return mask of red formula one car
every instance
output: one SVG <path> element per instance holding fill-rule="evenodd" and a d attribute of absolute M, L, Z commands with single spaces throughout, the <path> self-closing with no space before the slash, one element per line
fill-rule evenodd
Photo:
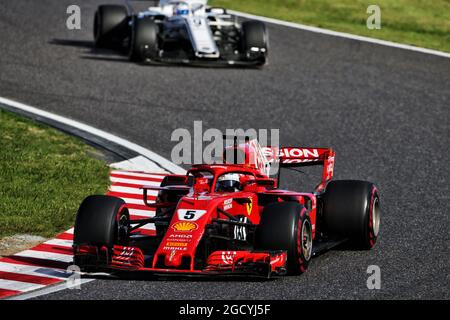
<path fill-rule="evenodd" d="M 256 140 L 247 140 L 243 143 L 235 143 L 224 150 L 224 160 L 233 153 L 233 161 L 226 161 L 222 164 L 202 165 L 193 165 L 186 175 L 167 175 L 159 186 L 143 186 L 142 200 L 156 212 L 154 217 L 130 221 L 127 205 L 122 199 L 109 196 L 89 196 L 82 203 L 77 214 L 74 232 L 74 263 L 85 271 L 123 270 L 162 273 L 219 275 L 224 274 L 242 274 L 269 277 L 273 275 L 296 274 L 305 272 L 313 255 L 346 241 L 359 248 L 370 249 L 375 245 L 380 226 L 380 203 L 377 188 L 370 182 L 351 180 L 332 181 L 335 153 L 332 149 L 320 148 L 261 148 Z M 269 170 L 277 164 L 279 168 L 323 165 L 322 180 L 312 192 L 287 191 L 279 189 L 279 176 L 272 177 Z M 140 234 L 135 230 L 145 224 L 155 224 L 156 234 L 152 236 Z M 156 201 L 152 201 L 149 190 L 157 194 Z"/>

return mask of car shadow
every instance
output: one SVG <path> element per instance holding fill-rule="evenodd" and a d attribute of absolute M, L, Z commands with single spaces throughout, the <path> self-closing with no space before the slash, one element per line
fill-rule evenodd
<path fill-rule="evenodd" d="M 169 274 L 154 274 L 143 271 L 128 271 L 126 272 L 116 272 L 109 274 L 88 274 L 82 275 L 82 278 L 90 279 L 113 280 L 140 281 L 152 281 L 165 282 L 169 281 L 184 282 L 255 282 L 253 283 L 273 281 L 280 277 L 273 277 L 269 278 L 261 276 L 237 275 L 191 275 Z"/>
<path fill-rule="evenodd" d="M 343 243 L 331 249 L 333 251 L 348 251 L 355 252 L 368 251 L 368 249 L 366 249 L 359 247 L 358 246 L 347 241 L 348 242 L 343 242 Z"/>
<path fill-rule="evenodd" d="M 118 57 L 103 57 L 97 56 L 86 55 L 79 57 L 84 60 L 89 60 L 104 61 L 109 62 L 126 63 L 131 64 L 134 62 L 130 62 L 126 57 L 116 56 Z"/>
<path fill-rule="evenodd" d="M 136 64 L 149 67 L 164 67 L 202 69 L 236 69 L 259 70 L 264 68 L 257 66 L 229 65 L 218 65 L 198 63 L 194 64 L 184 63 L 176 62 L 178 63 L 156 62 L 146 62 L 136 63 L 129 61 L 127 49 L 123 47 L 111 48 L 98 48 L 93 41 L 85 40 L 81 40 L 61 39 L 55 38 L 47 42 L 51 45 L 66 46 L 85 49 L 84 53 L 80 55 L 80 59 L 112 62 Z"/>
<path fill-rule="evenodd" d="M 61 39 L 55 38 L 48 42 L 50 45 L 65 46 L 86 49 L 85 54 L 97 56 L 114 56 L 123 57 L 127 53 L 125 49 L 121 47 L 113 48 L 115 47 L 109 48 L 100 48 L 96 47 L 94 41 L 83 40 Z"/>
<path fill-rule="evenodd" d="M 56 38 L 49 41 L 49 44 L 55 45 L 66 46 L 78 47 L 85 48 L 94 48 L 95 46 L 93 41 L 81 40 L 77 40 L 59 39 Z"/>

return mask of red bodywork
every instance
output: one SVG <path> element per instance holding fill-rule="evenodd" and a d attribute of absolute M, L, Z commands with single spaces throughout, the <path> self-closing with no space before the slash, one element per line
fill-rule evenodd
<path fill-rule="evenodd" d="M 264 205 L 259 199 L 263 196 L 271 196 L 278 201 L 292 200 L 294 198 L 308 209 L 308 214 L 311 220 L 313 234 L 315 238 L 316 212 L 316 194 L 322 191 L 333 175 L 334 153 L 332 149 L 316 148 L 287 148 L 277 149 L 268 147 L 257 150 L 247 143 L 236 148 L 246 153 L 246 161 L 242 164 L 230 164 L 194 165 L 186 175 L 167 175 L 165 187 L 143 186 L 143 199 L 147 206 L 157 209 L 175 208 L 167 228 L 155 250 L 149 257 L 145 256 L 142 248 L 136 245 L 124 246 L 116 245 L 112 248 L 83 245 L 74 247 L 74 255 L 95 257 L 95 262 L 109 269 L 149 271 L 157 273 L 224 274 L 255 274 L 267 276 L 286 273 L 286 251 L 266 251 L 217 249 L 209 253 L 206 260 L 198 268 L 197 261 L 202 242 L 211 225 L 226 225 L 233 217 L 242 221 L 243 226 L 258 226 Z M 282 167 L 297 164 L 324 164 L 322 179 L 313 193 L 303 193 L 277 189 L 278 179 L 269 177 L 265 171 L 265 162 L 272 163 L 277 160 Z M 234 192 L 217 192 L 215 188 L 218 178 L 227 173 L 241 174 L 242 191 Z M 148 190 L 181 192 L 182 196 L 178 199 L 177 203 L 169 202 L 159 198 L 154 202 L 147 195 Z M 211 174 L 209 179 L 204 178 L 205 173 Z M 193 177 L 193 182 L 189 185 L 189 177 Z M 171 181 L 175 181 L 176 185 L 171 186 Z M 234 225 L 235 234 L 238 226 Z"/>

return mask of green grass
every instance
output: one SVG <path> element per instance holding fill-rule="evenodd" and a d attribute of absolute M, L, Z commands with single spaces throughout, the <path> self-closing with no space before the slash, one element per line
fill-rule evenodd
<path fill-rule="evenodd" d="M 50 237 L 72 226 L 79 205 L 85 196 L 93 193 L 104 194 L 109 184 L 109 169 L 105 162 L 93 156 L 97 151 L 93 148 L 74 138 L 52 128 L 36 123 L 0 109 L 0 238 L 11 235 L 25 233 L 46 237 Z"/>
<path fill-rule="evenodd" d="M 423 47 L 450 52 L 450 0 L 379 0 L 375 1 L 369 0 L 324 0 L 211 0 L 208 4 L 255 14 L 339 31 Z M 369 30 L 366 26 L 366 20 L 369 15 L 365 12 L 370 4 L 377 4 L 381 9 L 381 30 Z"/>

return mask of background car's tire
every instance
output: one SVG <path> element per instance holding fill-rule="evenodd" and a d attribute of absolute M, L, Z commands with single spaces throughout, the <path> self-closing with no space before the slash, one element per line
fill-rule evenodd
<path fill-rule="evenodd" d="M 246 54 L 247 59 L 252 60 L 258 61 L 260 64 L 264 64 L 266 61 L 268 50 L 268 32 L 266 27 L 264 23 L 260 21 L 246 21 L 242 23 L 241 45 L 243 53 Z M 252 51 L 252 48 L 257 48 L 262 51 Z"/>
<path fill-rule="evenodd" d="M 104 195 L 94 195 L 86 197 L 79 208 L 76 218 L 74 230 L 74 244 L 78 245 L 85 244 L 111 247 L 115 244 L 127 245 L 129 237 L 129 214 L 128 209 L 124 207 L 125 203 L 122 199 Z"/>
<path fill-rule="evenodd" d="M 365 181 L 349 180 L 332 181 L 327 185 L 324 197 L 323 210 L 323 218 L 326 230 L 332 234 L 335 234 L 349 239 L 354 246 L 363 249 L 371 249 L 375 244 L 378 236 L 380 224 L 380 202 L 377 189 L 374 184 Z"/>
<path fill-rule="evenodd" d="M 129 57 L 131 61 L 140 62 L 149 59 L 151 60 L 158 56 L 158 39 L 159 27 L 152 18 L 148 17 L 140 18 L 134 17 L 133 20 L 132 32 L 131 36 Z"/>
<path fill-rule="evenodd" d="M 287 250 L 288 256 L 288 274 L 296 274 L 305 272 L 308 266 L 312 256 L 312 226 L 306 208 L 296 202 L 282 202 L 280 203 L 273 203 L 265 206 L 262 214 L 260 223 L 257 228 L 255 236 L 255 249 L 260 250 Z"/>
<path fill-rule="evenodd" d="M 95 13 L 94 22 L 94 38 L 96 47 L 114 47 L 120 45 L 121 41 L 126 37 L 128 29 L 127 22 L 128 13 L 126 7 L 121 5 L 100 5 Z"/>

